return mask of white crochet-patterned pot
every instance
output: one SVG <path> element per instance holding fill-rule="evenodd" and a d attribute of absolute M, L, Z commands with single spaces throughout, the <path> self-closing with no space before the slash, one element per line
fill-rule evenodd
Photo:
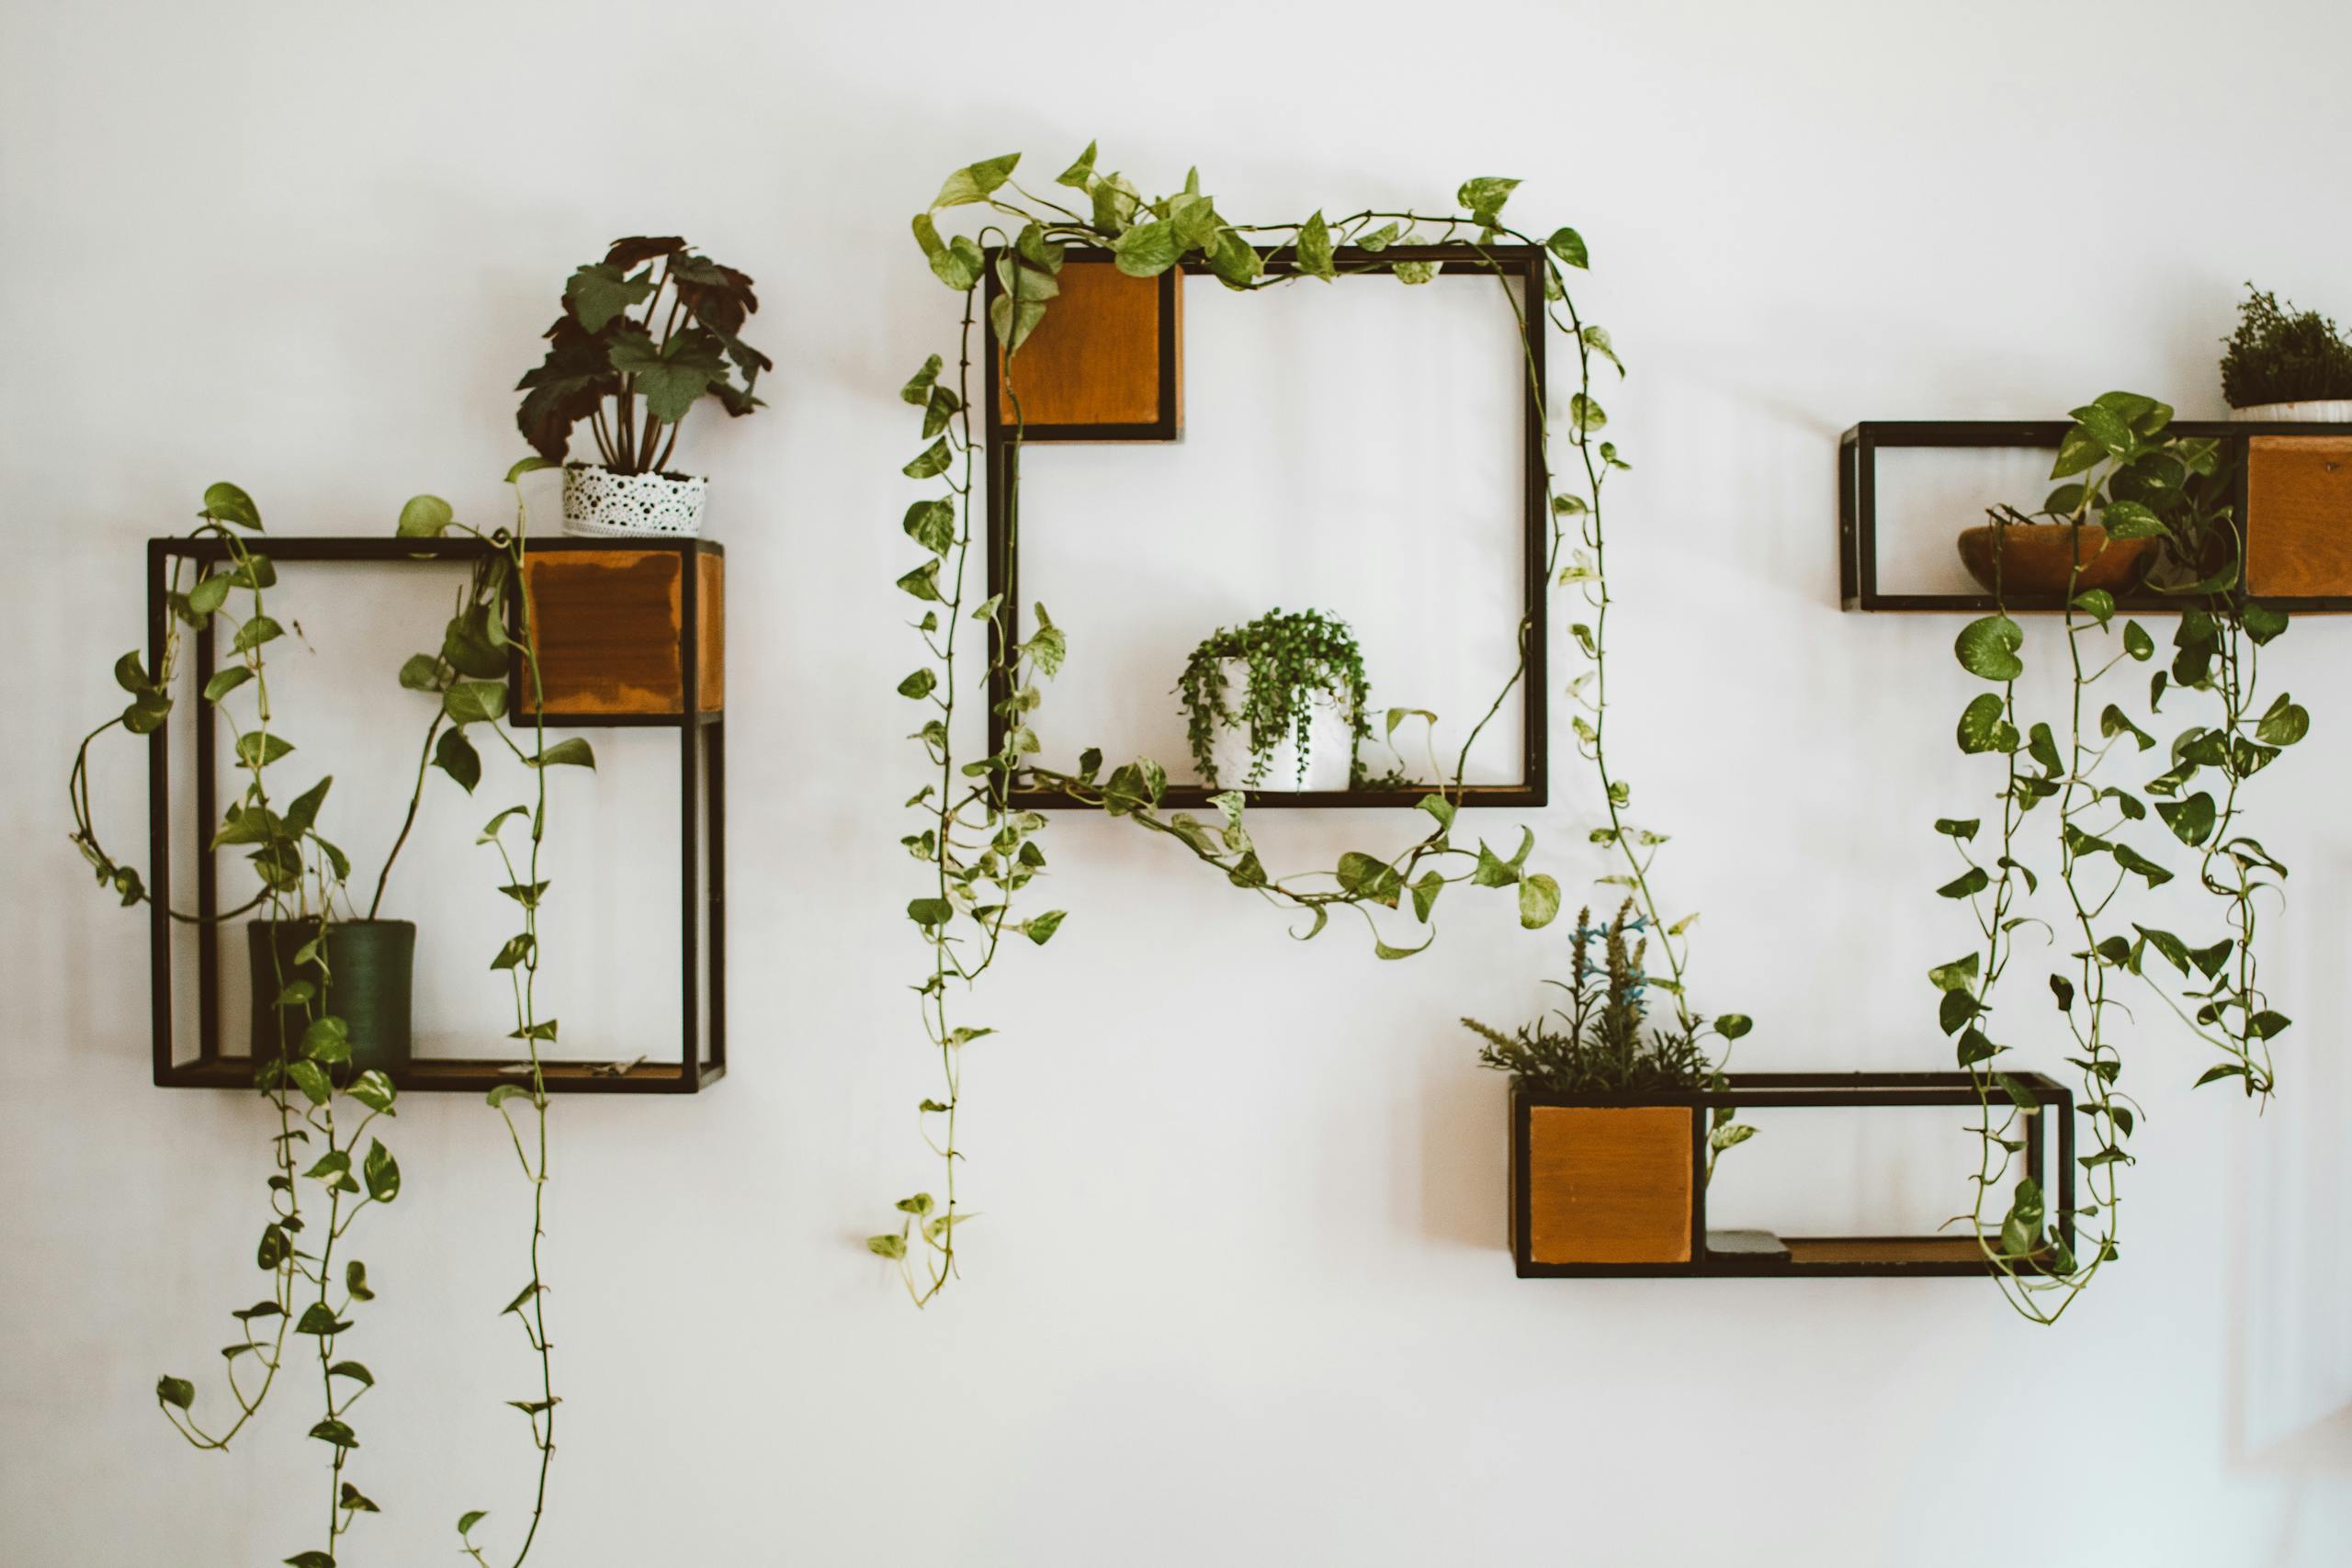
<path fill-rule="evenodd" d="M 707 478 L 658 472 L 620 473 L 597 466 L 574 462 L 564 467 L 563 501 L 564 529 L 570 535 L 595 536 L 694 536 L 699 532 L 707 483 Z"/>

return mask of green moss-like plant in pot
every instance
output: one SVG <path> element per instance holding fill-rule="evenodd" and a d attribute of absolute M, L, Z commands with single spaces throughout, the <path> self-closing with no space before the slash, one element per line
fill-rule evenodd
<path fill-rule="evenodd" d="M 2312 310 L 2297 311 L 2291 303 L 2282 306 L 2273 293 L 2256 289 L 2249 282 L 2247 299 L 2240 303 L 2240 320 L 2220 365 L 2223 391 L 2233 419 L 2299 422 L 2352 422 L 2352 348 L 2330 319 Z"/>
<path fill-rule="evenodd" d="M 1204 780 L 1215 786 L 1290 791 L 1343 791 L 1362 776 L 1358 747 L 1366 737 L 1369 688 L 1359 649 L 1346 623 L 1316 611 L 1286 613 L 1278 608 L 1238 629 L 1220 628 L 1200 643 L 1189 657 L 1177 688 L 1187 717 L 1189 748 Z"/>
<path fill-rule="evenodd" d="M 574 535 L 686 536 L 699 534 L 707 478 L 668 471 L 683 420 L 705 396 L 716 397 L 733 417 L 763 405 L 752 388 L 772 361 L 738 336 L 757 303 L 750 276 L 695 253 L 682 237 L 626 237 L 614 243 L 602 262 L 577 268 L 565 286 L 562 312 L 544 334 L 550 344 L 543 363 L 522 378 L 518 428 L 544 460 L 563 466 L 565 530 Z M 573 428 L 588 422 L 600 457 L 597 464 L 567 461 Z"/>

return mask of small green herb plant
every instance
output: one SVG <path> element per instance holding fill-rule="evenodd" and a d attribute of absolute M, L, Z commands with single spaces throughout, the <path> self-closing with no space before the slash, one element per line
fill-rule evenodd
<path fill-rule="evenodd" d="M 1969 701 L 1956 726 L 1960 751 L 2001 763 L 1997 822 L 1989 849 L 1973 849 L 1987 824 L 1979 817 L 1936 821 L 1963 865 L 1937 893 L 1971 908 L 1977 945 L 1929 971 L 1940 1025 L 1978 1091 L 1980 1156 L 1969 1223 L 2005 1295 L 2025 1317 L 2053 1323 L 2118 1249 L 2120 1182 L 2138 1110 L 2123 1088 L 2123 1032 L 2138 1023 L 2110 986 L 2140 981 L 2220 1057 L 2196 1082 L 2236 1081 L 2248 1096 L 2267 1096 L 2276 1082 L 2268 1043 L 2290 1021 L 2269 1007 L 2256 964 L 2259 905 L 2282 898 L 2287 868 L 2245 829 L 2245 784 L 2307 733 L 2311 716 L 2283 691 L 2263 705 L 2259 652 L 2288 629 L 2288 616 L 2240 592 L 2243 540 L 2215 442 L 2170 435 L 2171 407 L 2146 396 L 2116 390 L 2075 410 L 2051 477 L 2063 481 L 2042 511 L 2073 527 L 2097 514 L 2112 536 L 2158 538 L 2168 568 L 2150 584 L 2181 602 L 2172 661 L 2151 671 L 2141 716 L 2093 692 L 2113 671 L 2155 660 L 2155 640 L 2103 590 L 2067 592 L 2064 626 L 2069 696 L 2056 721 L 2029 719 L 2018 697 L 2027 634 L 2003 607 L 1963 626 L 1954 649 L 1962 669 L 1993 687 Z M 1998 1066 L 2018 1021 L 1997 1021 L 1996 1000 L 2020 931 L 2044 933 L 2064 959 L 2046 977 L 2081 1075 L 2086 1198 L 2075 1208 L 2079 1249 L 2049 1228 L 2048 1195 L 2030 1175 L 2011 1173 L 2025 1147 L 2020 1119 L 2040 1108 L 2029 1087 Z M 2154 855 L 2167 840 L 2194 855 L 2199 888 L 2221 906 L 2222 931 L 2202 941 L 2134 920 L 2135 899 L 2177 875 Z M 2166 694 L 2193 694 L 2209 706 L 2164 749 L 2165 767 L 2132 788 L 2102 776 L 2102 765 L 2158 749 L 2149 730 Z M 2054 854 L 2055 876 L 2029 865 L 2028 818 L 2044 806 L 2042 845 Z M 2054 905 L 2044 916 L 2028 912 L 2046 884 Z M 1994 1194 L 2009 1184 L 2006 1210 Z"/>
<path fill-rule="evenodd" d="M 1177 689 L 1186 714 L 1189 749 L 1203 778 L 1213 785 L 1261 786 L 1265 781 L 1272 754 L 1286 737 L 1296 745 L 1296 783 L 1305 784 L 1310 759 L 1310 735 L 1317 705 L 1336 708 L 1351 731 L 1351 781 L 1361 782 L 1364 770 L 1358 750 L 1369 732 L 1366 712 L 1370 690 L 1359 649 L 1346 622 L 1314 610 L 1288 614 L 1278 607 L 1238 629 L 1220 628 L 1198 644 L 1187 660 Z M 1227 726 L 1245 728 L 1250 763 L 1246 779 L 1219 780 L 1213 753 L 1216 732 Z M 1229 661 L 1247 666 L 1246 689 L 1237 705 L 1225 668 Z"/>
<path fill-rule="evenodd" d="M 2248 297 L 2239 306 L 2239 321 L 2227 344 L 2220 366 L 2224 399 L 2234 409 L 2299 401 L 2352 399 L 2352 348 L 2329 317 L 2279 303 L 2274 293 L 2256 289 L 2248 282 Z"/>
<path fill-rule="evenodd" d="M 731 416 L 741 417 L 763 404 L 753 393 L 758 376 L 774 363 L 738 335 L 758 305 L 750 276 L 695 253 L 682 237 L 628 237 L 614 242 L 602 262 L 579 267 L 565 285 L 562 312 L 544 334 L 550 344 L 542 364 L 521 378 L 517 425 L 525 438 L 548 465 L 565 461 L 574 426 L 589 421 L 603 466 L 620 474 L 662 471 L 670 461 L 683 420 L 705 395 L 717 397 Z"/>

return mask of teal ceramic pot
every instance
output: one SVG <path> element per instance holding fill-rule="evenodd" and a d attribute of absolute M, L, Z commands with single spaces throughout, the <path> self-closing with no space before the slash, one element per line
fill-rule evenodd
<path fill-rule="evenodd" d="M 318 933 L 317 921 L 253 921 L 247 927 L 253 1004 L 252 1053 L 256 1061 L 296 1055 L 312 1009 L 299 1005 L 279 1009 L 271 1005 L 285 985 L 300 978 L 321 988 L 316 1010 L 341 1017 L 348 1026 L 353 1065 L 361 1069 L 405 1066 L 411 1059 L 411 998 L 416 926 L 410 921 L 372 919 L 335 922 L 329 928 L 325 946 L 327 977 L 314 963 L 297 965 L 296 953 Z"/>

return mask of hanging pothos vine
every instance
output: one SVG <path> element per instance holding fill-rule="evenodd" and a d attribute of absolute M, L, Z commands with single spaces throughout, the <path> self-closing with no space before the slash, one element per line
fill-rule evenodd
<path fill-rule="evenodd" d="M 941 1188 L 899 1201 L 899 1228 L 868 1238 L 871 1250 L 899 1262 L 912 1300 L 926 1305 L 956 1277 L 962 1049 L 994 1030 L 960 1020 L 960 996 L 993 965 L 1008 932 L 1043 945 L 1065 919 L 1058 909 L 1016 918 L 1013 901 L 1044 869 L 1042 814 L 1011 808 L 1014 787 L 1046 789 L 1170 840 L 1232 885 L 1306 919 L 1301 941 L 1318 935 L 1336 908 L 1363 917 L 1380 959 L 1410 958 L 1435 939 L 1390 941 L 1407 901 L 1422 927 L 1451 884 L 1514 890 L 1522 927 L 1546 927 L 1561 908 L 1558 881 L 1529 867 L 1532 829 L 1510 857 L 1453 841 L 1469 750 L 1525 674 L 1527 640 L 1546 629 L 1522 623 L 1518 664 L 1460 747 L 1452 773 L 1415 802 L 1433 825 L 1408 844 L 1386 852 L 1348 852 L 1331 868 L 1274 875 L 1263 864 L 1238 790 L 1216 795 L 1216 820 L 1161 812 L 1166 770 L 1146 757 L 1104 769 L 1100 750 L 1087 749 L 1075 773 L 1039 765 L 1034 715 L 1069 648 L 1043 605 L 1034 606 L 1035 632 L 1010 647 L 1000 600 L 973 598 L 975 466 L 985 455 L 972 427 L 976 332 L 992 331 L 1001 347 L 1013 442 L 1021 429 L 1018 350 L 1052 307 L 1068 245 L 1107 247 L 1121 273 L 1145 278 L 1197 263 L 1235 291 L 1374 273 L 1419 286 L 1439 276 L 1441 261 L 1382 256 L 1390 248 L 1445 244 L 1492 270 L 1523 344 L 1555 326 L 1574 344 L 1577 376 L 1561 423 L 1576 460 L 1566 485 L 1552 467 L 1551 408 L 1535 409 L 1551 524 L 1544 581 L 1576 585 L 1590 613 L 1568 629 L 1588 667 L 1569 684 L 1579 750 L 1596 768 L 1607 820 L 1589 836 L 1617 852 L 1623 869 L 1599 880 L 1624 887 L 1657 942 L 1667 973 L 1649 983 L 1673 997 L 1681 1028 L 1734 1042 L 1750 1027 L 1738 1013 L 1703 1020 L 1684 992 L 1689 917 L 1663 919 L 1648 874 L 1663 836 L 1631 820 L 1631 784 L 1614 772 L 1605 749 L 1608 594 L 1600 495 L 1609 474 L 1628 466 L 1600 432 L 1607 417 L 1592 392 L 1596 358 L 1623 369 L 1605 331 L 1580 319 L 1564 269 L 1588 266 L 1584 240 L 1564 226 L 1540 241 L 1500 218 L 1518 180 L 1483 176 L 1462 185 L 1453 214 L 1371 209 L 1271 224 L 1236 224 L 1220 214 L 1193 172 L 1180 192 L 1148 201 L 1123 175 L 1100 172 L 1093 144 L 1054 181 L 1072 195 L 1055 200 L 1014 182 L 1018 153 L 958 169 L 911 226 L 935 276 L 965 300 L 952 386 L 942 355 L 930 356 L 901 391 L 921 411 L 923 448 L 901 471 L 946 490 L 911 503 L 901 526 L 926 555 L 896 586 L 926 606 L 915 626 L 929 658 L 898 684 L 899 694 L 932 708 L 915 734 L 936 776 L 906 803 L 924 822 L 900 842 L 931 869 L 931 890 L 907 906 L 930 957 L 917 989 L 927 1036 L 942 1065 L 942 1094 L 918 1106 L 925 1138 L 942 1164 Z M 1003 677 L 1004 740 L 991 754 L 965 758 L 954 738 L 959 693 Z M 1543 258 L 1543 300 L 1523 299 L 1492 254 L 1503 244 L 1530 247 Z M 975 234 L 942 235 L 938 213 L 975 206 L 986 215 Z M 1724 1111 L 1718 1119 L 1718 1148 L 1747 1134 Z M 1001 289 L 979 321 L 982 283 L 992 266 Z M 970 661 L 958 637 L 985 636 L 982 657 Z"/>
<path fill-rule="evenodd" d="M 1973 697 L 1958 721 L 1960 750 L 1999 759 L 2003 771 L 1996 853 L 1981 858 L 1970 850 L 1984 825 L 1980 818 L 1938 820 L 1966 868 L 1938 892 L 1971 903 L 1980 944 L 1931 972 L 1940 1025 L 1978 1091 L 1980 1150 L 1970 1223 L 2004 1295 L 2024 1316 L 2052 1324 L 2118 1251 L 2120 1185 L 2139 1107 L 2120 1087 L 2124 1063 L 2118 1030 L 2132 1015 L 2109 991 L 2110 976 L 2137 978 L 2221 1056 L 2196 1082 L 2237 1080 L 2247 1096 L 2268 1096 L 2275 1083 L 2268 1042 L 2290 1021 L 2269 1007 L 2257 976 L 2257 898 L 2279 893 L 2288 869 L 2243 829 L 2245 784 L 2309 731 L 2309 713 L 2284 693 L 2260 707 L 2258 651 L 2287 630 L 2288 617 L 2242 592 L 2244 544 L 2216 441 L 2167 435 L 2173 409 L 2147 396 L 2112 391 L 2076 410 L 2051 477 L 2063 481 L 2034 515 L 1997 510 L 1994 527 L 2058 527 L 2074 535 L 2074 568 L 2063 611 L 2070 699 L 2057 728 L 2019 712 L 2025 636 L 1996 585 L 1996 612 L 1964 626 L 1954 648 L 1961 665 L 1996 688 Z M 2016 932 L 2040 924 L 2068 959 L 2047 984 L 2075 1047 L 2090 1152 L 2080 1157 L 2086 1195 L 2069 1216 L 2052 1216 L 2042 1184 L 2020 1173 L 1996 1220 L 1995 1194 L 2026 1148 L 2019 1120 L 2041 1108 L 2027 1085 L 1992 1064 L 2014 1048 L 1993 1035 L 1995 992 L 2011 961 Z M 2074 590 L 2099 547 L 2083 529 L 2096 522 L 2109 540 L 2154 539 L 2157 558 L 2146 586 L 2181 601 L 2172 662 L 2149 678 L 2147 723 L 2169 691 L 2195 692 L 2218 708 L 2217 723 L 2190 723 L 2169 744 L 2166 768 L 2133 791 L 2098 776 L 2112 750 L 2137 757 L 2156 739 L 2116 701 L 2090 715 L 2093 688 L 2119 666 L 2153 660 L 2155 642 L 2136 620 L 2119 620 L 2111 592 Z M 2176 873 L 2127 840 L 2152 813 L 2196 857 L 2199 887 L 2221 905 L 2221 932 L 2205 944 L 2132 919 L 2131 898 L 2170 881 Z M 2055 920 L 2019 912 L 2041 888 L 2023 838 L 2029 814 L 2054 801 Z M 2078 1220 L 2089 1235 L 2070 1248 L 2051 1222 Z"/>
<path fill-rule="evenodd" d="M 252 998 L 280 1020 L 277 1051 L 255 1062 L 255 1084 L 273 1117 L 269 1210 L 254 1260 L 270 1280 L 268 1297 L 233 1313 L 239 1338 L 220 1349 L 233 1416 L 209 1428 L 198 1419 L 195 1381 L 167 1374 L 155 1386 L 162 1413 L 193 1448 L 222 1453 L 259 1413 L 283 1369 L 288 1334 L 313 1341 L 322 1412 L 308 1434 L 329 1450 L 321 1541 L 282 1560 L 293 1568 L 334 1568 L 343 1540 L 359 1516 L 380 1510 L 346 1473 L 362 1445 L 350 1413 L 377 1382 L 370 1368 L 345 1353 L 359 1306 L 376 1298 L 364 1261 L 336 1256 L 364 1210 L 399 1197 L 401 1170 L 372 1128 L 395 1113 L 396 1085 L 382 1069 L 356 1070 L 348 1021 L 334 1012 L 329 937 L 340 918 L 356 919 L 347 855 L 318 830 L 331 776 L 279 806 L 266 771 L 297 750 L 275 727 L 266 650 L 289 630 L 266 612 L 277 568 L 246 536 L 264 533 L 259 508 L 239 486 L 210 486 L 192 537 L 216 540 L 225 563 L 192 580 L 188 557 L 174 558 L 164 644 L 153 671 L 135 650 L 118 660 L 114 674 L 131 702 L 82 740 L 68 779 L 74 841 L 104 886 L 130 907 L 153 897 L 137 868 L 113 860 L 97 837 L 88 783 L 91 747 L 113 729 L 148 736 L 168 720 L 185 631 L 226 635 L 232 660 L 206 683 L 199 699 L 232 729 L 232 755 L 247 780 L 206 848 L 244 847 L 261 886 L 248 902 L 212 919 L 222 923 L 256 909 L 314 933 L 275 968 L 276 997 Z M 399 671 L 400 685 L 436 699 L 402 824 L 378 877 L 366 919 L 380 908 L 390 871 L 413 829 L 430 768 L 438 767 L 470 795 L 482 771 L 469 734 L 490 734 L 530 772 L 536 798 L 491 818 L 480 840 L 495 846 L 524 928 L 490 962 L 512 979 L 516 1038 L 528 1055 L 523 1078 L 491 1090 L 533 1191 L 529 1281 L 502 1313 L 516 1315 L 537 1362 L 537 1397 L 508 1402 L 528 1417 L 540 1464 L 529 1525 L 510 1562 L 527 1558 L 544 1510 L 556 1407 L 540 1269 L 548 1155 L 548 1100 L 539 1048 L 556 1038 L 557 1023 L 537 1010 L 537 911 L 548 883 L 537 874 L 547 807 L 546 769 L 594 763 L 591 748 L 578 738 L 548 743 L 543 717 L 535 717 L 527 750 L 504 728 L 508 659 L 520 657 L 536 697 L 541 688 L 529 596 L 515 595 L 523 637 L 508 638 L 510 599 L 521 580 L 525 536 L 519 489 L 515 527 L 485 533 L 456 521 L 447 502 L 423 494 L 403 505 L 396 532 L 404 538 L 465 534 L 489 547 L 472 566 L 437 652 L 412 655 Z M 501 834 L 516 818 L 526 818 L 530 840 L 519 865 Z M 461 1551 L 487 1567 L 469 1534 L 486 1514 L 474 1509 L 458 1521 Z M 528 1139 L 507 1107 L 520 1098 L 533 1111 Z M 509 470 L 509 483 L 545 463 L 530 457 Z M 306 1216 L 305 1181 L 320 1189 Z M 194 924 L 200 917 L 167 910 L 171 919 Z"/>

